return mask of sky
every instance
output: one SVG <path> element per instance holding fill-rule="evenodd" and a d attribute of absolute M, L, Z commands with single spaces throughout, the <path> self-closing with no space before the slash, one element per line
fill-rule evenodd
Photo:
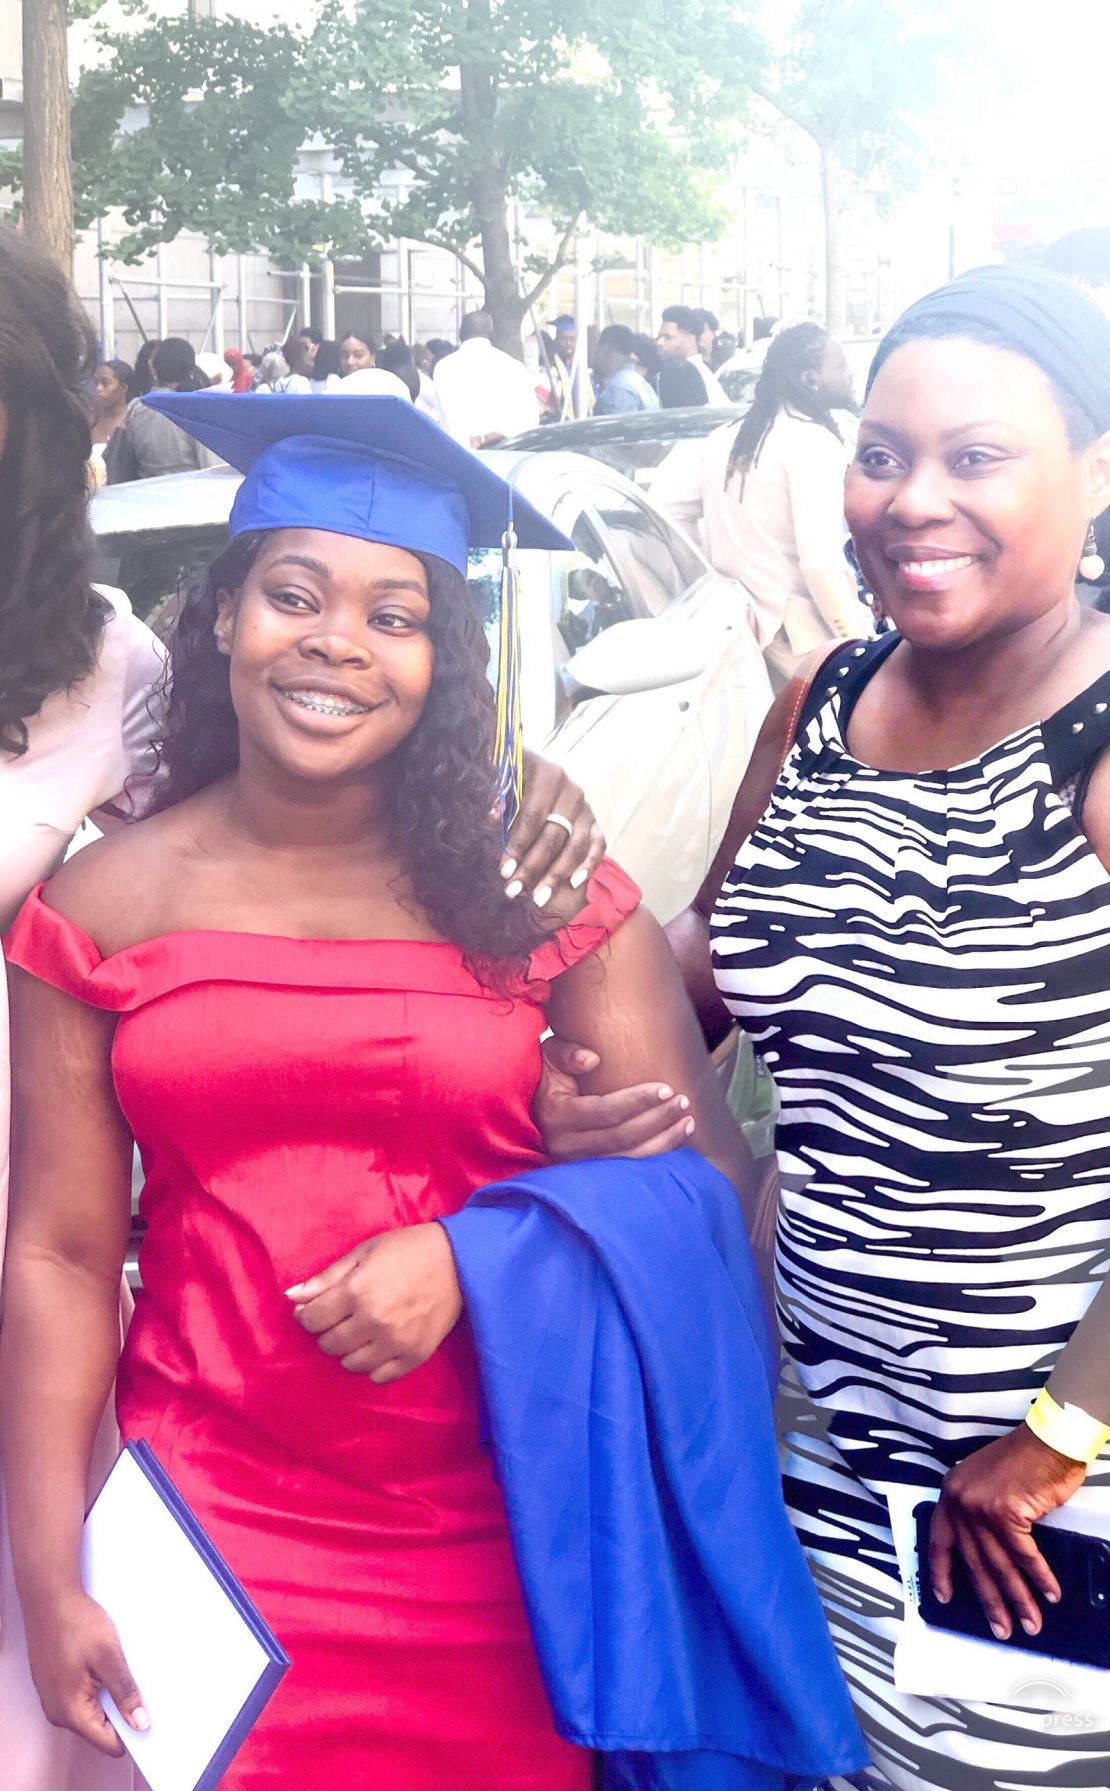
<path fill-rule="evenodd" d="M 1049 187 L 1056 181 L 1063 195 L 1071 169 L 1084 164 L 1110 166 L 1107 150 L 1107 95 L 1110 90 L 1110 0 L 974 0 L 966 12 L 983 50 L 960 78 L 952 97 L 951 129 L 969 153 L 979 153 Z M 1106 181 L 1106 205 L 1110 209 L 1110 181 Z"/>

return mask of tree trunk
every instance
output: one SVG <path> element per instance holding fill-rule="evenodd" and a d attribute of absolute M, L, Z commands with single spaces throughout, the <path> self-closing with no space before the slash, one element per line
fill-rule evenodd
<path fill-rule="evenodd" d="M 819 142 L 821 166 L 825 240 L 826 298 L 826 327 L 834 336 L 843 337 L 847 321 L 842 256 L 841 211 L 842 170 L 835 150 L 827 143 Z"/>
<path fill-rule="evenodd" d="M 67 0 L 23 0 L 24 126 L 23 151 L 23 204 L 26 233 L 58 263 L 68 277 L 72 278 L 74 243 L 67 24 Z"/>
<path fill-rule="evenodd" d="M 467 0 L 467 24 L 478 40 L 473 58 L 460 49 L 460 106 L 464 134 L 474 168 L 469 183 L 481 239 L 486 309 L 493 318 L 496 345 L 522 359 L 521 329 L 525 306 L 513 262 L 505 179 L 498 154 L 496 135 L 497 88 L 491 54 L 481 41 L 488 38 L 491 24 L 491 0 Z"/>
<path fill-rule="evenodd" d="M 525 308 L 513 261 L 505 188 L 499 169 L 495 165 L 479 169 L 473 180 L 474 202 L 479 221 L 484 275 L 485 305 L 493 320 L 495 345 L 522 359 L 521 329 Z"/>

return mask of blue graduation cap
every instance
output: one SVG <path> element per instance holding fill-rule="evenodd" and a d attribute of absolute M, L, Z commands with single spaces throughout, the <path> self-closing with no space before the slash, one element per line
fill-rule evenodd
<path fill-rule="evenodd" d="M 442 557 L 466 576 L 468 548 L 500 547 L 510 530 L 520 547 L 571 550 L 571 541 L 469 449 L 463 447 L 406 399 L 371 394 L 236 394 L 207 391 L 186 394 L 159 389 L 143 400 L 246 475 L 231 512 L 230 534 L 295 527 L 320 529 Z"/>
<path fill-rule="evenodd" d="M 367 394 L 280 394 L 182 393 L 160 390 L 143 400 L 245 475 L 231 511 L 229 526 L 232 537 L 249 531 L 294 528 L 318 529 L 440 557 L 466 576 L 469 548 L 501 547 L 504 555 L 495 752 L 504 837 L 519 805 L 522 782 L 519 640 L 511 547 L 572 550 L 573 543 L 489 467 L 405 399 Z"/>

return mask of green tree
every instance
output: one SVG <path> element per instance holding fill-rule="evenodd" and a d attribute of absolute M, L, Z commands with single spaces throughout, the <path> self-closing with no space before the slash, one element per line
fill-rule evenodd
<path fill-rule="evenodd" d="M 825 236 L 827 326 L 836 334 L 845 331 L 846 315 L 841 243 L 841 216 L 847 184 L 859 182 L 882 197 L 915 184 L 928 159 L 927 127 L 940 111 L 953 61 L 968 54 L 967 32 L 958 38 L 953 24 L 936 3 L 923 7 L 918 0 L 800 0 L 786 20 L 777 4 L 773 22 L 780 37 L 759 90 L 780 113 L 812 138 L 820 157 Z"/>
<path fill-rule="evenodd" d="M 204 232 L 219 250 L 260 249 L 299 260 L 324 244 L 336 255 L 364 253 L 399 235 L 447 249 L 481 279 L 501 343 L 519 350 L 522 319 L 572 253 L 580 219 L 603 231 L 640 234 L 667 247 L 716 234 L 724 224 L 713 193 L 734 154 L 742 95 L 759 65 L 759 39 L 743 13 L 709 0 L 562 0 L 407 0 L 327 0 L 316 19 L 302 30 L 287 24 L 261 30 L 238 20 L 145 19 L 136 31 L 99 33 L 105 60 L 80 80 L 73 109 L 75 173 L 82 221 L 120 206 L 130 228 L 119 253 L 132 260 L 186 228 Z M 512 199 L 537 206 L 557 226 L 558 246 L 551 258 L 516 273 L 508 212 Z M 298 148 L 309 140 L 333 149 L 352 190 L 343 200 L 298 198 L 294 172 Z M 127 109 L 145 107 L 146 124 L 122 130 Z M 403 182 L 383 188 L 383 177 L 399 171 Z"/>

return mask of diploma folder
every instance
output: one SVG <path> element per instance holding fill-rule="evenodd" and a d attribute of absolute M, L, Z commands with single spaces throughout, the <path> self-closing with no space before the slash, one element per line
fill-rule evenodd
<path fill-rule="evenodd" d="M 152 1726 L 143 1734 L 130 1729 L 106 1691 L 101 1694 L 106 1714 L 151 1791 L 213 1791 L 289 1666 L 289 1659 L 144 1440 L 124 1446 L 85 1520 L 81 1569 L 86 1590 L 111 1616 Z"/>

